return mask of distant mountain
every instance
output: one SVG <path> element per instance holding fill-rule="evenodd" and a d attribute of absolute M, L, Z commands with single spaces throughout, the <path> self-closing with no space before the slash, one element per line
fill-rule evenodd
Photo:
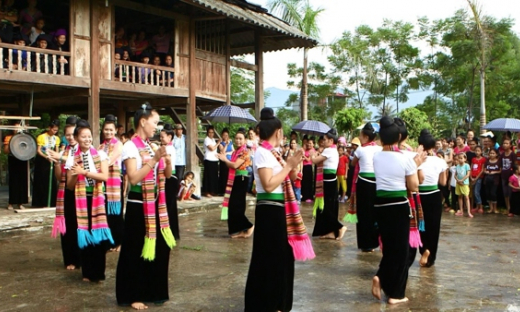
<path fill-rule="evenodd" d="M 270 96 L 266 99 L 265 106 L 270 107 L 274 109 L 285 107 L 285 103 L 289 97 L 293 93 L 298 93 L 298 90 L 287 90 L 281 89 L 274 87 L 270 87 L 265 90 L 270 92 Z M 407 102 L 399 104 L 399 109 L 400 111 L 406 108 L 415 106 L 422 103 L 427 96 L 433 93 L 430 89 L 425 91 L 412 91 L 408 96 L 409 98 Z M 374 106 L 369 106 L 368 108 L 372 113 L 373 117 L 376 114 L 377 110 Z M 395 108 L 395 103 L 392 99 L 389 103 Z M 338 90 L 338 92 L 342 92 L 344 90 Z"/>
<path fill-rule="evenodd" d="M 297 91 L 293 90 L 285 90 L 274 87 L 270 87 L 265 90 L 270 92 L 270 96 L 266 99 L 265 104 L 266 107 L 270 107 L 274 109 L 285 107 L 285 103 L 289 97 L 292 93 L 298 93 Z"/>

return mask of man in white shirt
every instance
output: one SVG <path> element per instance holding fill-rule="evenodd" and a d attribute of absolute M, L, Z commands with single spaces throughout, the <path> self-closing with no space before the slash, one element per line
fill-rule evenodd
<path fill-rule="evenodd" d="M 186 164 L 186 141 L 185 136 L 183 133 L 183 128 L 181 124 L 177 124 L 175 127 L 175 135 L 173 139 L 173 144 L 175 148 L 176 152 L 175 167 L 176 174 L 178 181 L 183 181 Z"/>

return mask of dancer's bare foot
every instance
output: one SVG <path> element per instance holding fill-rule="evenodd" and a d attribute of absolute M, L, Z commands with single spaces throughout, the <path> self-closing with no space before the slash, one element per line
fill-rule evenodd
<path fill-rule="evenodd" d="M 337 238 L 335 239 L 337 240 L 341 240 L 344 236 L 345 232 L 347 231 L 347 227 L 345 226 L 344 226 L 339 230 L 339 234 Z"/>
<path fill-rule="evenodd" d="M 372 282 L 372 294 L 376 299 L 381 300 L 381 290 L 380 281 L 378 277 L 379 276 L 374 276 Z"/>
<path fill-rule="evenodd" d="M 131 304 L 131 307 L 136 310 L 141 310 L 148 309 L 148 305 L 147 307 L 144 303 L 140 302 L 135 302 Z"/>
<path fill-rule="evenodd" d="M 407 302 L 410 300 L 406 297 L 405 297 L 401 299 L 399 299 L 389 298 L 388 300 L 388 304 L 397 304 Z"/>
<path fill-rule="evenodd" d="M 243 238 L 245 237 L 243 233 L 244 232 L 239 232 L 241 233 L 231 235 L 231 238 Z"/>
<path fill-rule="evenodd" d="M 430 254 L 430 252 L 427 248 L 423 253 L 420 259 L 420 266 L 424 267 L 426 266 L 428 262 L 428 258 Z"/>
<path fill-rule="evenodd" d="M 75 265 L 71 265 L 73 264 L 69 265 L 65 268 L 68 270 L 75 270 L 76 269 Z"/>
<path fill-rule="evenodd" d="M 19 205 L 19 209 L 22 210 L 26 209 L 25 208 L 23 205 Z"/>
<path fill-rule="evenodd" d="M 90 279 L 86 278 L 81 279 L 85 282 L 90 282 Z"/>
<path fill-rule="evenodd" d="M 468 213 L 468 217 L 473 218 L 474 216 L 470 213 Z"/>
<path fill-rule="evenodd" d="M 319 239 L 335 239 L 335 236 L 333 232 L 330 233 L 319 237 L 321 238 Z"/>
<path fill-rule="evenodd" d="M 12 205 L 8 205 L 7 209 L 9 210 L 13 210 L 14 209 Z"/>
<path fill-rule="evenodd" d="M 245 230 L 244 238 L 248 238 L 253 234 L 254 230 L 254 225 L 252 226 L 246 231 Z"/>

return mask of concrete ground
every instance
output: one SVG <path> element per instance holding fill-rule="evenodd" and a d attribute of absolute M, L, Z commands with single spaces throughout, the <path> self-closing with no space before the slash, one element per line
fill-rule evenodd
<path fill-rule="evenodd" d="M 293 311 L 520 311 L 520 271 L 518 253 L 520 249 L 520 218 L 508 218 L 503 215 L 478 215 L 473 219 L 457 217 L 444 212 L 438 258 L 433 268 L 420 268 L 417 262 L 411 267 L 407 291 L 410 302 L 395 306 L 390 306 L 373 298 L 370 291 L 371 279 L 377 268 L 381 255 L 379 251 L 365 254 L 356 250 L 355 226 L 350 225 L 345 238 L 341 242 L 315 239 L 313 243 L 317 257 L 312 261 L 296 263 Z M 82 282 L 80 271 L 67 271 L 63 268 L 60 241 L 50 238 L 50 228 L 53 212 L 45 212 L 16 214 L 0 209 L 0 260 L 0 311 L 131 311 L 130 307 L 117 307 L 115 297 L 115 271 L 118 253 L 107 253 L 106 281 L 98 284 Z M 171 253 L 170 268 L 170 300 L 161 306 L 150 306 L 150 311 L 243 311 L 244 290 L 251 252 L 252 239 L 228 239 L 226 222 L 220 220 L 220 210 L 216 208 L 221 197 L 194 203 L 192 209 L 180 216 L 181 240 Z M 302 209 L 308 231 L 312 233 L 311 205 L 305 204 Z M 253 222 L 254 206 L 248 206 L 247 214 Z M 14 229 L 8 230 L 8 223 L 12 224 Z M 2 197 L 0 192 L 0 207 L 2 207 Z M 342 206 L 342 216 L 346 206 Z"/>

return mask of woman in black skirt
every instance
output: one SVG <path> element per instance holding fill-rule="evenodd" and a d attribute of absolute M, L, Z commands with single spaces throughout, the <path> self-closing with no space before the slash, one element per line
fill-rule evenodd
<path fill-rule="evenodd" d="M 59 128 L 59 120 L 53 120 L 49 126 L 47 131 L 37 137 L 37 153 L 34 164 L 34 177 L 32 203 L 32 207 L 47 207 L 49 196 L 51 196 L 50 201 L 50 206 L 54 207 L 56 202 L 57 186 L 55 177 L 53 172 L 51 172 L 51 161 L 46 154 L 46 150 L 51 150 L 58 151 L 60 140 L 56 134 Z M 49 179 L 50 181 L 50 188 L 49 185 Z"/>
<path fill-rule="evenodd" d="M 9 135 L 4 138 L 4 153 L 8 155 L 9 192 L 8 209 L 12 210 L 14 205 L 18 205 L 20 209 L 25 209 L 24 204 L 28 203 L 28 161 L 20 160 L 11 154 L 10 147 L 10 140 L 17 132 L 13 130 L 13 134 Z M 19 126 L 20 122 L 16 122 L 13 126 Z"/>
<path fill-rule="evenodd" d="M 177 202 L 177 197 L 179 185 L 179 181 L 177 179 L 175 168 L 176 150 L 173 144 L 174 132 L 173 126 L 170 124 L 165 124 L 161 132 L 160 136 L 161 144 L 166 147 L 167 153 L 170 157 L 172 165 L 172 176 L 165 181 L 167 207 L 171 230 L 176 240 L 180 239 Z"/>
<path fill-rule="evenodd" d="M 435 145 L 435 140 L 428 130 L 423 130 L 417 142 L 423 146 L 424 150 L 428 155 L 425 162 L 418 168 L 419 186 L 419 191 L 424 217 L 425 230 L 420 232 L 421 239 L 423 246 L 419 248 L 421 254 L 420 265 L 424 267 L 430 267 L 435 263 L 440 232 L 441 218 L 443 209 L 442 202 L 442 195 L 437 185 L 446 185 L 447 173 L 446 175 L 447 165 L 446 160 L 437 157 L 434 149 Z"/>
<path fill-rule="evenodd" d="M 209 126 L 207 130 L 207 136 L 204 141 L 204 152 L 205 150 L 204 159 L 203 188 L 203 191 L 207 197 L 211 197 L 217 195 L 218 191 L 219 173 L 219 164 L 218 159 L 216 155 L 218 152 L 218 139 L 214 139 L 215 133 L 214 126 Z"/>
<path fill-rule="evenodd" d="M 352 205 L 355 205 L 357 214 L 358 221 L 356 225 L 356 233 L 358 249 L 361 249 L 362 252 L 371 252 L 379 246 L 378 237 L 378 232 L 373 210 L 376 191 L 376 184 L 373 163 L 373 158 L 375 153 L 381 151 L 381 147 L 376 145 L 374 141 L 376 137 L 376 133 L 371 123 L 367 123 L 362 130 L 359 138 L 362 145 L 357 148 L 354 153 L 354 157 L 352 161 L 352 166 L 359 165 L 359 172 L 358 177 L 354 176 L 355 189 L 353 188 L 351 200 Z"/>
<path fill-rule="evenodd" d="M 314 143 L 312 138 L 307 138 L 304 148 L 303 157 L 302 182 L 301 201 L 309 203 L 314 199 L 314 192 L 313 179 L 314 181 L 313 164 L 311 159 L 311 155 L 315 152 L 314 147 Z"/>
<path fill-rule="evenodd" d="M 420 163 L 424 157 L 423 152 L 417 156 L 416 162 L 408 156 L 393 148 L 398 143 L 400 135 L 399 129 L 392 118 L 385 116 L 380 120 L 380 138 L 383 145 L 383 151 L 375 153 L 373 159 L 374 171 L 376 178 L 376 198 L 374 208 L 375 218 L 378 224 L 383 247 L 381 260 L 378 271 L 372 281 L 372 295 L 381 301 L 381 289 L 387 295 L 389 304 L 395 304 L 409 301 L 405 296 L 406 285 L 408 276 L 408 261 L 410 226 L 410 208 L 406 192 L 418 189 L 417 167 L 416 163 Z"/>
<path fill-rule="evenodd" d="M 77 231 L 78 225 L 77 220 L 75 198 L 74 192 L 66 187 L 67 175 L 65 164 L 69 158 L 74 158 L 78 145 L 74 138 L 74 130 L 76 126 L 77 118 L 73 116 L 67 117 L 64 134 L 68 144 L 62 152 L 58 153 L 50 150 L 49 154 L 55 162 L 55 176 L 58 182 L 58 191 L 56 207 L 56 221 L 53 227 L 53 236 L 55 237 L 60 231 L 61 245 L 64 265 L 67 270 L 73 270 L 81 267 L 80 254 Z M 64 232 L 58 229 L 62 216 L 64 219 L 65 227 Z"/>
<path fill-rule="evenodd" d="M 106 252 L 113 241 L 107 221 L 105 200 L 102 183 L 108 179 L 108 158 L 107 154 L 92 147 L 92 132 L 87 121 L 79 120 L 74 131 L 74 138 L 78 145 L 73 157 L 68 158 L 64 166 L 67 171 L 67 188 L 75 193 L 75 204 L 77 219 L 77 235 L 80 252 L 83 281 L 98 282 L 105 279 Z"/>
<path fill-rule="evenodd" d="M 119 305 L 130 305 L 136 310 L 147 309 L 145 302 L 163 303 L 169 299 L 168 288 L 168 273 L 170 250 L 176 244 L 169 225 L 169 220 L 166 205 L 166 200 L 161 194 L 164 183 L 160 180 L 170 178 L 172 172 L 171 161 L 164 145 L 154 151 L 151 146 L 149 140 L 155 133 L 159 119 L 158 113 L 148 104 L 143 104 L 142 108 L 137 110 L 134 116 L 134 126 L 136 130 L 136 136 L 125 144 L 123 148 L 122 159 L 125 164 L 129 181 L 131 185 L 127 201 L 125 220 L 125 230 L 116 272 L 116 297 Z M 155 239 L 148 229 L 157 228 Z M 155 248 L 146 248 L 148 243 L 155 241 Z M 155 183 L 159 178 L 159 184 Z"/>
<path fill-rule="evenodd" d="M 248 183 L 248 174 L 247 167 L 251 165 L 249 151 L 246 145 L 245 136 L 245 131 L 241 129 L 235 134 L 235 143 L 238 149 L 233 152 L 229 161 L 223 149 L 217 156 L 221 163 L 229 167 L 229 177 L 226 182 L 226 186 L 224 198 L 223 207 L 228 207 L 228 233 L 233 238 L 248 238 L 253 234 L 254 226 L 245 215 L 246 207 L 246 194 Z"/>
<path fill-rule="evenodd" d="M 255 213 L 255 233 L 253 241 L 253 249 L 246 286 L 245 297 L 245 311 L 288 311 L 292 310 L 294 274 L 294 257 L 293 250 L 288 241 L 288 236 L 284 203 L 284 196 L 282 184 L 289 173 L 296 179 L 296 174 L 294 170 L 301 161 L 302 151 L 297 151 L 293 157 L 289 156 L 286 164 L 283 168 L 271 149 L 278 148 L 283 137 L 282 123 L 275 117 L 272 109 L 264 108 L 261 112 L 261 120 L 258 125 L 260 139 L 264 141 L 255 153 L 253 166 L 257 191 L 257 203 Z"/>
<path fill-rule="evenodd" d="M 315 202 L 316 220 L 312 236 L 319 236 L 320 238 L 341 240 L 346 232 L 347 228 L 338 221 L 339 206 L 338 197 L 337 178 L 336 173 L 339 161 L 339 155 L 335 145 L 337 141 L 337 133 L 335 129 L 330 129 L 324 137 L 323 142 L 324 148 L 319 156 L 312 156 L 312 162 L 318 166 L 322 166 L 323 170 L 321 175 L 318 174 L 316 182 L 317 187 L 315 195 Z"/>

